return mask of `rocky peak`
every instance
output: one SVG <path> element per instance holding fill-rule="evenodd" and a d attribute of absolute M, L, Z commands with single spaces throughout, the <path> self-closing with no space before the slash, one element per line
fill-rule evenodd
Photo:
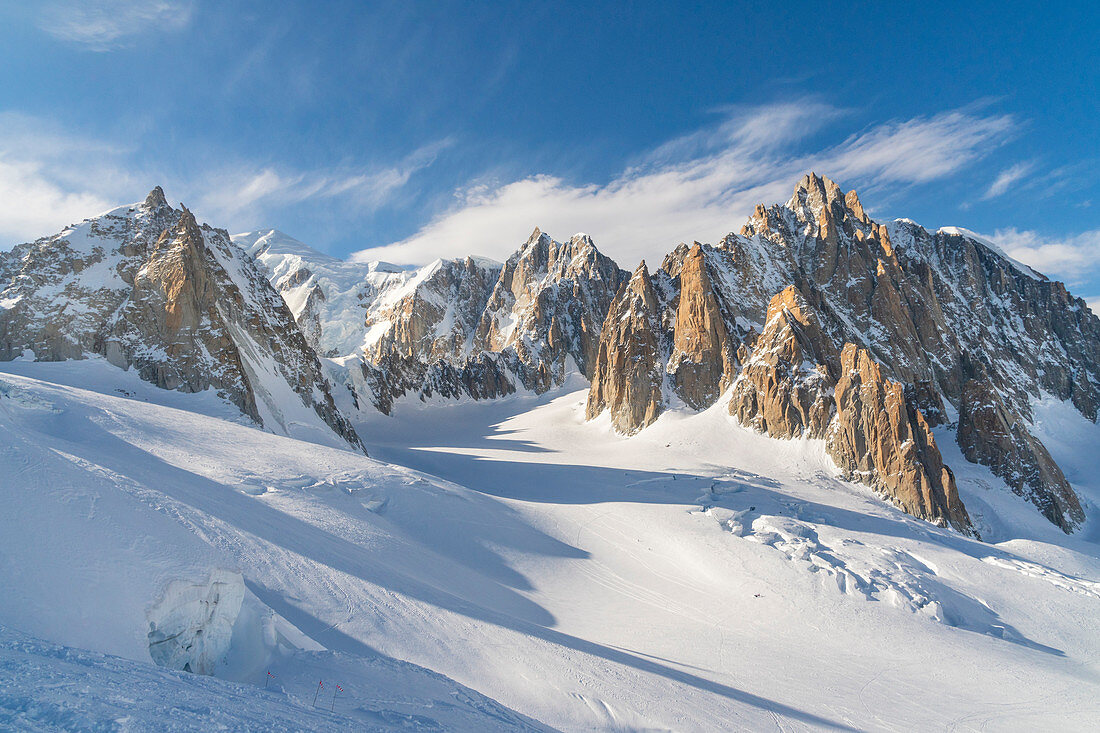
<path fill-rule="evenodd" d="M 848 478 L 869 484 L 909 514 L 969 534 L 974 534 L 969 517 L 958 495 L 953 474 L 944 464 L 932 433 L 922 414 L 906 402 L 903 385 L 886 378 L 881 367 L 866 349 L 848 343 L 841 352 L 841 374 L 835 393 L 837 415 L 830 428 L 826 443 L 827 451 Z"/>
<path fill-rule="evenodd" d="M 847 193 L 844 200 L 846 208 L 862 223 L 869 224 L 870 220 L 866 214 L 855 190 L 853 189 Z"/>
<path fill-rule="evenodd" d="M 657 300 L 652 281 L 646 262 L 642 260 L 631 276 L 627 284 L 627 293 L 632 296 L 631 301 L 632 305 L 638 298 L 645 310 L 656 310 Z"/>
<path fill-rule="evenodd" d="M 679 299 L 676 315 L 672 356 L 668 366 L 676 391 L 687 404 L 697 410 L 714 402 L 727 386 L 736 365 L 736 346 L 730 334 L 720 308 L 702 247 L 697 242 L 690 250 L 679 268 Z"/>
<path fill-rule="evenodd" d="M 163 189 L 158 185 L 152 189 L 145 199 L 142 205 L 145 208 L 151 210 L 157 210 L 165 208 L 170 208 Z"/>
<path fill-rule="evenodd" d="M 620 289 L 610 308 L 602 330 L 586 411 L 589 420 L 609 410 L 612 424 L 620 432 L 632 434 L 656 420 L 664 407 L 664 363 L 668 360 L 660 323 L 660 303 L 644 260 Z"/>
<path fill-rule="evenodd" d="M 590 237 L 580 234 L 563 243 L 536 228 L 522 246 L 501 265 L 478 258 L 441 260 L 412 272 L 370 271 L 357 277 L 348 269 L 354 264 L 324 261 L 301 244 L 292 254 L 268 253 L 255 238 L 256 252 L 268 264 L 271 280 L 284 294 L 315 343 L 339 345 L 340 351 L 325 350 L 326 355 L 342 357 L 339 371 L 348 363 L 364 375 L 346 373 L 346 382 L 361 405 L 372 404 L 386 412 L 404 394 L 486 398 L 509 394 L 520 387 L 539 393 L 563 383 L 570 373 L 578 370 L 588 378 L 595 362 L 601 326 L 617 290 L 629 275 L 598 250 Z M 349 322 L 348 312 L 363 312 L 360 328 Z"/>
<path fill-rule="evenodd" d="M 1028 400 L 1045 392 L 1070 401 L 1093 420 L 1100 403 L 1100 324 L 1065 288 L 1008 259 L 993 246 L 957 229 L 931 232 L 904 220 L 885 226 L 870 219 L 858 195 L 813 172 L 800 180 L 786 205 L 757 206 L 739 235 L 730 234 L 716 247 L 679 245 L 664 259 L 658 330 L 671 351 L 665 366 L 671 387 L 693 409 L 711 405 L 725 384 L 735 383 L 730 410 L 744 422 L 777 436 L 816 433 L 828 411 L 823 398 L 834 376 L 827 354 L 846 342 L 858 344 L 879 367 L 882 378 L 902 389 L 899 398 L 913 414 L 904 430 L 920 445 L 928 422 L 922 408 L 940 425 L 963 404 L 970 360 L 996 366 L 987 381 L 1020 409 L 1006 414 L 1026 424 Z M 892 459 L 879 461 L 875 470 L 887 470 L 894 459 L 913 458 L 925 468 L 907 470 L 911 485 L 947 491 L 934 458 L 903 457 L 899 447 Z M 967 454 L 998 471 L 1013 485 L 1012 462 L 996 447 Z M 1055 472 L 1040 468 L 1033 471 L 1051 497 L 1065 494 Z M 912 501 L 924 488 L 900 502 L 923 515 L 950 517 L 948 510 Z M 1048 463 L 1021 431 L 1015 437 L 1038 468 Z M 888 435 L 881 424 L 862 420 L 851 434 Z M 815 336 L 803 338 L 809 331 L 799 295 L 816 316 Z M 1060 506 L 1065 517 L 1076 516 L 1068 497 L 1043 506 Z M 614 373 L 604 375 L 600 390 L 610 394 Z M 793 282 L 797 286 L 776 303 L 773 297 Z M 895 438 L 903 430 L 900 411 L 896 416 Z M 649 358 L 664 359 L 658 348 Z"/>
<path fill-rule="evenodd" d="M 803 177 L 796 185 L 793 193 L 786 207 L 794 211 L 805 210 L 813 213 L 808 218 L 820 216 L 823 210 L 840 206 L 844 206 L 844 196 L 838 184 L 828 178 L 812 172 Z"/>
<path fill-rule="evenodd" d="M 840 366 L 835 347 L 823 333 L 816 313 L 795 286 L 791 285 L 773 297 L 768 307 L 766 323 L 734 385 L 728 411 L 743 424 L 777 438 L 807 437 L 823 437 L 834 412 L 833 388 Z"/>
<path fill-rule="evenodd" d="M 165 300 L 166 317 L 164 323 L 165 335 L 172 335 L 184 328 L 195 329 L 199 327 L 214 299 L 213 282 L 208 275 L 206 246 L 203 235 L 192 213 L 181 205 L 182 210 L 177 224 L 161 234 L 153 248 L 153 256 L 139 272 L 135 282 L 135 288 L 155 286 L 162 292 Z M 199 391 L 205 386 L 192 390 Z"/>
<path fill-rule="evenodd" d="M 0 261 L 0 292 L 17 307 L 0 309 L 0 359 L 10 359 L 30 351 L 38 361 L 82 359 L 96 354 L 160 387 L 190 392 L 211 389 L 267 429 L 310 440 L 363 448 L 359 437 L 336 408 L 317 357 L 297 327 L 286 305 L 249 257 L 234 245 L 224 231 L 200 226 L 187 208 L 172 209 L 158 186 L 142 203 L 124 206 L 35 243 L 20 245 Z"/>

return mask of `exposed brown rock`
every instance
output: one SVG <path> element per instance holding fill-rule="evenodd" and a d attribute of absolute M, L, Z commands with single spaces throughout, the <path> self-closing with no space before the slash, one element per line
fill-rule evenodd
<path fill-rule="evenodd" d="M 679 272 L 680 291 L 673 340 L 673 349 L 668 368 L 676 391 L 689 406 L 699 409 L 712 404 L 727 386 L 735 371 L 736 363 L 735 345 L 725 324 L 707 267 L 701 245 L 695 244 L 683 262 Z"/>
<path fill-rule="evenodd" d="M 799 291 L 792 285 L 773 297 L 769 306 L 764 330 L 757 339 L 750 357 L 734 384 L 729 410 L 742 423 L 775 437 L 788 438 L 804 435 L 824 437 L 834 410 L 833 390 L 839 365 L 838 355 L 830 340 L 822 333 L 818 318 Z"/>
<path fill-rule="evenodd" d="M 313 428 L 330 429 L 360 450 L 361 439 L 335 405 L 319 360 L 283 301 L 249 257 L 231 242 L 228 233 L 198 223 L 186 207 L 179 211 L 169 206 L 159 186 L 139 205 L 124 207 L 34 243 L 21 245 L 0 258 L 0 279 L 5 297 L 19 300 L 16 308 L 0 309 L 0 359 L 11 359 L 29 350 L 39 360 L 81 359 L 97 353 L 121 368 L 133 368 L 142 378 L 164 388 L 192 392 L 211 389 L 268 428 L 294 435 L 302 423 L 282 418 L 285 410 L 293 406 L 280 403 L 290 390 L 321 419 Z M 94 273 L 85 278 L 68 273 Z M 65 297 L 52 296 L 59 289 Z"/>
<path fill-rule="evenodd" d="M 953 475 L 944 464 L 932 433 L 922 414 L 907 404 L 902 384 L 886 379 L 881 368 L 867 350 L 848 343 L 841 352 L 841 372 L 835 393 L 837 416 L 827 436 L 826 449 L 847 478 L 869 484 L 909 514 L 969 534 L 974 534 L 967 512 L 958 496 Z"/>
<path fill-rule="evenodd" d="M 260 416 L 236 346 L 230 338 L 215 304 L 215 283 L 207 263 L 208 255 L 202 232 L 190 211 L 184 208 L 177 225 L 163 232 L 154 245 L 145 264 L 134 274 L 133 291 L 104 339 L 108 359 L 123 369 L 133 365 L 144 378 L 164 388 L 196 392 L 215 386 L 252 418 L 259 421 Z M 142 347 L 153 343 L 161 344 L 168 359 L 146 357 Z"/>
<path fill-rule="evenodd" d="M 589 420 L 610 409 L 612 423 L 621 433 L 632 434 L 654 422 L 663 408 L 664 353 L 659 328 L 659 303 L 644 260 L 619 292 L 609 311 L 603 326 L 597 359 L 586 407 L 586 414 Z"/>
<path fill-rule="evenodd" d="M 578 234 L 561 244 L 536 228 L 525 245 L 505 262 L 479 321 L 475 338 L 476 348 L 489 352 L 513 351 L 524 366 L 518 375 L 526 387 L 541 393 L 564 379 L 566 358 L 571 356 L 581 372 L 590 379 L 595 365 L 601 326 L 619 287 L 630 276 L 608 257 L 599 252 L 589 235 Z"/>
<path fill-rule="evenodd" d="M 968 380 L 965 386 L 959 415 L 958 442 L 968 460 L 986 465 L 1018 494 L 1035 504 L 1045 517 L 1069 534 L 1084 520 L 1084 512 L 1075 493 L 1062 472 L 1040 440 L 1031 434 L 1022 418 L 1009 408 L 987 378 Z"/>
<path fill-rule="evenodd" d="M 870 221 L 866 214 L 855 190 L 850 190 L 845 197 L 845 205 L 859 221 L 866 223 Z"/>

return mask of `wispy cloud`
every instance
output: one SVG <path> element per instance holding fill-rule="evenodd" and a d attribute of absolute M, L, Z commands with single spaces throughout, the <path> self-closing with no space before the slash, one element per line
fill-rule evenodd
<path fill-rule="evenodd" d="M 384 167 L 305 171 L 289 170 L 274 166 L 255 167 L 247 162 L 240 162 L 204 176 L 197 204 L 197 209 L 220 221 L 259 221 L 267 211 L 311 201 L 342 200 L 351 210 L 368 211 L 379 208 L 407 184 L 415 173 L 431 165 L 442 151 L 452 143 L 448 138 L 421 147 L 393 165 Z"/>
<path fill-rule="evenodd" d="M 643 257 L 653 262 L 684 238 L 712 242 L 738 227 L 756 203 L 785 200 L 797 178 L 810 169 L 822 172 L 848 185 L 919 184 L 949 176 L 998 147 L 1012 132 L 1016 122 L 1008 115 L 984 115 L 972 110 L 956 110 L 936 115 L 880 124 L 809 154 L 795 152 L 800 144 L 846 112 L 818 101 L 804 101 L 732 110 L 721 124 L 663 144 L 606 184 L 572 184 L 555 175 L 537 174 L 509 182 L 483 182 L 457 192 L 455 205 L 408 239 L 356 253 L 356 259 L 387 259 L 404 263 L 476 253 L 502 258 L 510 254 L 536 224 L 561 238 L 579 230 L 592 233 L 601 249 L 628 267 Z"/>
<path fill-rule="evenodd" d="M 1000 173 L 991 184 L 982 198 L 988 200 L 998 197 L 1006 193 L 1012 185 L 1022 180 L 1034 170 L 1034 163 L 1030 162 L 1022 162 L 1013 165 Z"/>
<path fill-rule="evenodd" d="M 42 119 L 16 113 L 0 113 L 0 247 L 57 231 L 67 225 L 108 209 L 121 202 L 116 197 L 124 193 L 133 182 L 120 162 L 125 150 L 82 136 L 70 134 Z"/>
<path fill-rule="evenodd" d="M 150 32 L 172 32 L 186 28 L 193 17 L 193 3 L 189 0 L 57 0 L 44 4 L 39 19 L 39 26 L 48 33 L 61 40 L 73 43 L 93 51 L 109 51 L 125 45 L 138 35 Z"/>
<path fill-rule="evenodd" d="M 1046 237 L 1034 231 L 1008 228 L 999 230 L 988 238 L 1000 245 L 1010 256 L 1044 273 L 1073 285 L 1084 282 L 1091 274 L 1100 271 L 1100 228 L 1062 238 Z"/>
<path fill-rule="evenodd" d="M 431 165 L 451 141 L 446 139 L 425 145 L 391 165 L 366 166 L 308 170 L 218 156 L 214 162 L 194 161 L 184 177 L 146 168 L 134 161 L 140 160 L 140 148 L 119 146 L 71 133 L 45 119 L 12 112 L 0 112 L 0 248 L 58 231 L 65 226 L 121 204 L 141 199 L 153 185 L 162 184 L 172 198 L 184 200 L 199 216 L 219 226 L 240 227 L 264 224 L 283 208 L 313 202 L 343 207 L 349 218 L 379 209 L 405 188 L 413 174 Z"/>
<path fill-rule="evenodd" d="M 1014 118 L 1009 115 L 984 116 L 966 111 L 950 111 L 939 115 L 885 123 L 848 139 L 827 155 L 837 176 L 871 176 L 883 182 L 923 183 L 946 177 L 984 156 L 1007 139 L 1015 126 Z"/>

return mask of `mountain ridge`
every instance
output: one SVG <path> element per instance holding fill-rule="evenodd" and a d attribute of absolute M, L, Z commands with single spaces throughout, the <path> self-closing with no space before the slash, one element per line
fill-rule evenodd
<path fill-rule="evenodd" d="M 324 443 L 335 439 L 360 451 L 363 443 L 345 416 L 337 409 L 320 364 L 282 298 L 273 289 L 253 261 L 234 245 L 225 231 L 198 224 L 188 208 L 173 209 L 158 186 L 142 202 L 118 208 L 0 255 L 0 361 L 29 356 L 43 362 L 100 356 L 121 369 L 135 368 L 142 378 L 164 388 L 192 392 L 212 389 L 260 426 L 285 434 L 309 435 Z"/>
<path fill-rule="evenodd" d="M 711 244 L 679 244 L 652 273 L 644 262 L 631 274 L 601 252 L 586 233 L 560 243 L 538 229 L 503 263 L 467 256 L 413 268 L 338 260 L 273 229 L 230 236 L 170 207 L 159 186 L 139 206 L 123 207 L 7 254 L 0 262 L 5 307 L 0 315 L 0 359 L 17 358 L 29 349 L 37 359 L 66 359 L 98 352 L 123 369 L 136 363 L 150 382 L 191 391 L 216 387 L 260 424 L 278 421 L 280 399 L 250 386 L 258 370 L 245 356 L 278 352 L 280 380 L 340 438 L 361 445 L 352 425 L 374 409 L 388 414 L 401 399 L 492 399 L 523 391 L 541 395 L 577 375 L 591 383 L 585 413 L 589 420 L 610 409 L 614 429 L 629 435 L 644 429 L 669 409 L 704 410 L 732 390 L 729 411 L 739 422 L 775 438 L 821 438 L 844 476 L 867 484 L 908 513 L 973 532 L 930 430 L 948 424 L 967 459 L 987 466 L 1065 532 L 1074 531 L 1086 518 L 1071 485 L 1032 429 L 1029 400 L 1045 393 L 1067 401 L 1094 423 L 1100 403 L 1100 320 L 1064 288 L 963 229 L 946 226 L 934 232 L 905 219 L 881 224 L 868 217 L 855 190 L 845 193 L 831 179 L 810 172 L 799 181 L 786 204 L 758 205 L 741 230 Z M 41 295 L 94 266 L 109 268 L 107 285 L 70 293 L 85 305 L 71 313 Z M 149 348 L 182 329 L 190 333 L 213 318 L 217 334 L 169 349 Z M 41 319 L 26 319 L 24 301 L 40 296 Z M 118 245 L 106 266 L 95 239 Z M 227 283 L 239 285 L 229 298 L 214 297 Z M 99 334 L 72 344 L 65 333 Z M 235 325 L 252 323 L 249 344 Z M 37 326 L 38 341 L 18 337 Z M 186 380 L 172 370 L 183 362 Z"/>
<path fill-rule="evenodd" d="M 817 324 L 812 351 L 835 352 L 837 362 L 844 343 L 854 343 L 884 368 L 877 378 L 902 385 L 899 396 L 928 426 L 912 429 L 922 435 L 960 413 L 969 420 L 976 410 L 963 408 L 967 385 L 976 379 L 1004 406 L 993 424 L 1012 424 L 1016 436 L 1000 445 L 978 430 L 962 429 L 964 455 L 989 466 L 1063 530 L 1072 531 L 1083 519 L 1083 512 L 1063 474 L 1029 429 L 1028 399 L 1044 391 L 1071 402 L 1088 418 L 1095 419 L 1100 390 L 1095 364 L 1100 357 L 1100 322 L 1063 285 L 1006 256 L 997 246 L 957 226 L 930 230 L 903 218 L 882 225 L 868 217 L 855 190 L 845 193 L 831 179 L 812 173 L 801 178 L 786 204 L 758 205 L 742 229 L 715 244 L 678 244 L 655 271 L 619 278 L 615 298 L 634 305 L 609 306 L 601 334 L 617 333 L 617 343 L 600 341 L 592 367 L 570 366 L 592 383 L 586 414 L 590 419 L 611 408 L 615 428 L 629 435 L 652 423 L 670 405 L 703 410 L 739 380 L 768 321 L 769 303 L 786 288 L 793 287 Z M 388 396 L 380 406 L 386 412 L 406 393 L 483 398 L 511 394 L 516 388 L 542 392 L 561 381 L 560 370 L 549 380 L 517 377 L 523 366 L 491 344 L 463 337 L 441 349 L 404 349 L 401 360 L 379 348 L 368 354 L 363 368 Z M 738 419 L 775 437 L 825 437 L 827 423 L 799 430 L 762 428 L 753 400 L 742 394 Z M 939 452 L 931 439 L 905 465 L 937 464 Z M 1049 368 L 1037 369 L 1035 360 L 1013 354 L 1014 345 L 1023 343 L 1048 357 Z M 941 495 L 933 504 L 951 506 L 950 478 L 936 479 Z M 366 315 L 363 323 L 376 334 L 390 327 L 386 317 Z M 415 320 L 429 309 L 411 299 L 403 317 Z M 874 464 L 865 454 L 849 457 L 847 472 L 857 477 L 856 464 Z M 831 396 L 820 403 L 818 421 L 837 410 Z M 938 519 L 964 527 L 963 513 L 952 511 Z M 885 462 L 874 471 L 887 477 L 900 469 Z M 512 258 L 546 234 L 537 229 Z M 797 400 L 771 406 L 773 412 L 790 411 Z M 743 392 L 766 376 L 741 382 Z M 632 290 L 626 284 L 640 277 L 647 282 Z M 434 359 L 435 381 L 423 363 Z M 401 371 L 402 379 L 387 378 L 386 370 Z M 415 357 L 421 366 L 410 370 L 407 360 Z"/>

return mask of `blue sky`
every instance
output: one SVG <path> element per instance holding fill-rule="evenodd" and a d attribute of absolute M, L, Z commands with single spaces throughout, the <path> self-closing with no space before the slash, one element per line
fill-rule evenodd
<path fill-rule="evenodd" d="M 1094 3 L 924 3 L 919 9 L 895 3 L 694 3 L 685 8 L 672 3 L 214 2 L 203 0 L 43 0 L 0 4 L 0 246 L 31 239 L 122 202 L 138 200 L 156 183 L 207 221 L 234 231 L 274 226 L 328 253 L 409 263 L 473 253 L 505 258 L 537 224 L 559 239 L 583 230 L 628 269 L 643 257 L 654 261 L 681 240 L 712 241 L 741 225 L 754 203 L 786 200 L 798 176 L 812 168 L 857 191 L 875 218 L 909 217 L 927 226 L 959 225 L 980 232 L 1093 302 L 1100 301 L 1100 79 L 1100 11 Z"/>

